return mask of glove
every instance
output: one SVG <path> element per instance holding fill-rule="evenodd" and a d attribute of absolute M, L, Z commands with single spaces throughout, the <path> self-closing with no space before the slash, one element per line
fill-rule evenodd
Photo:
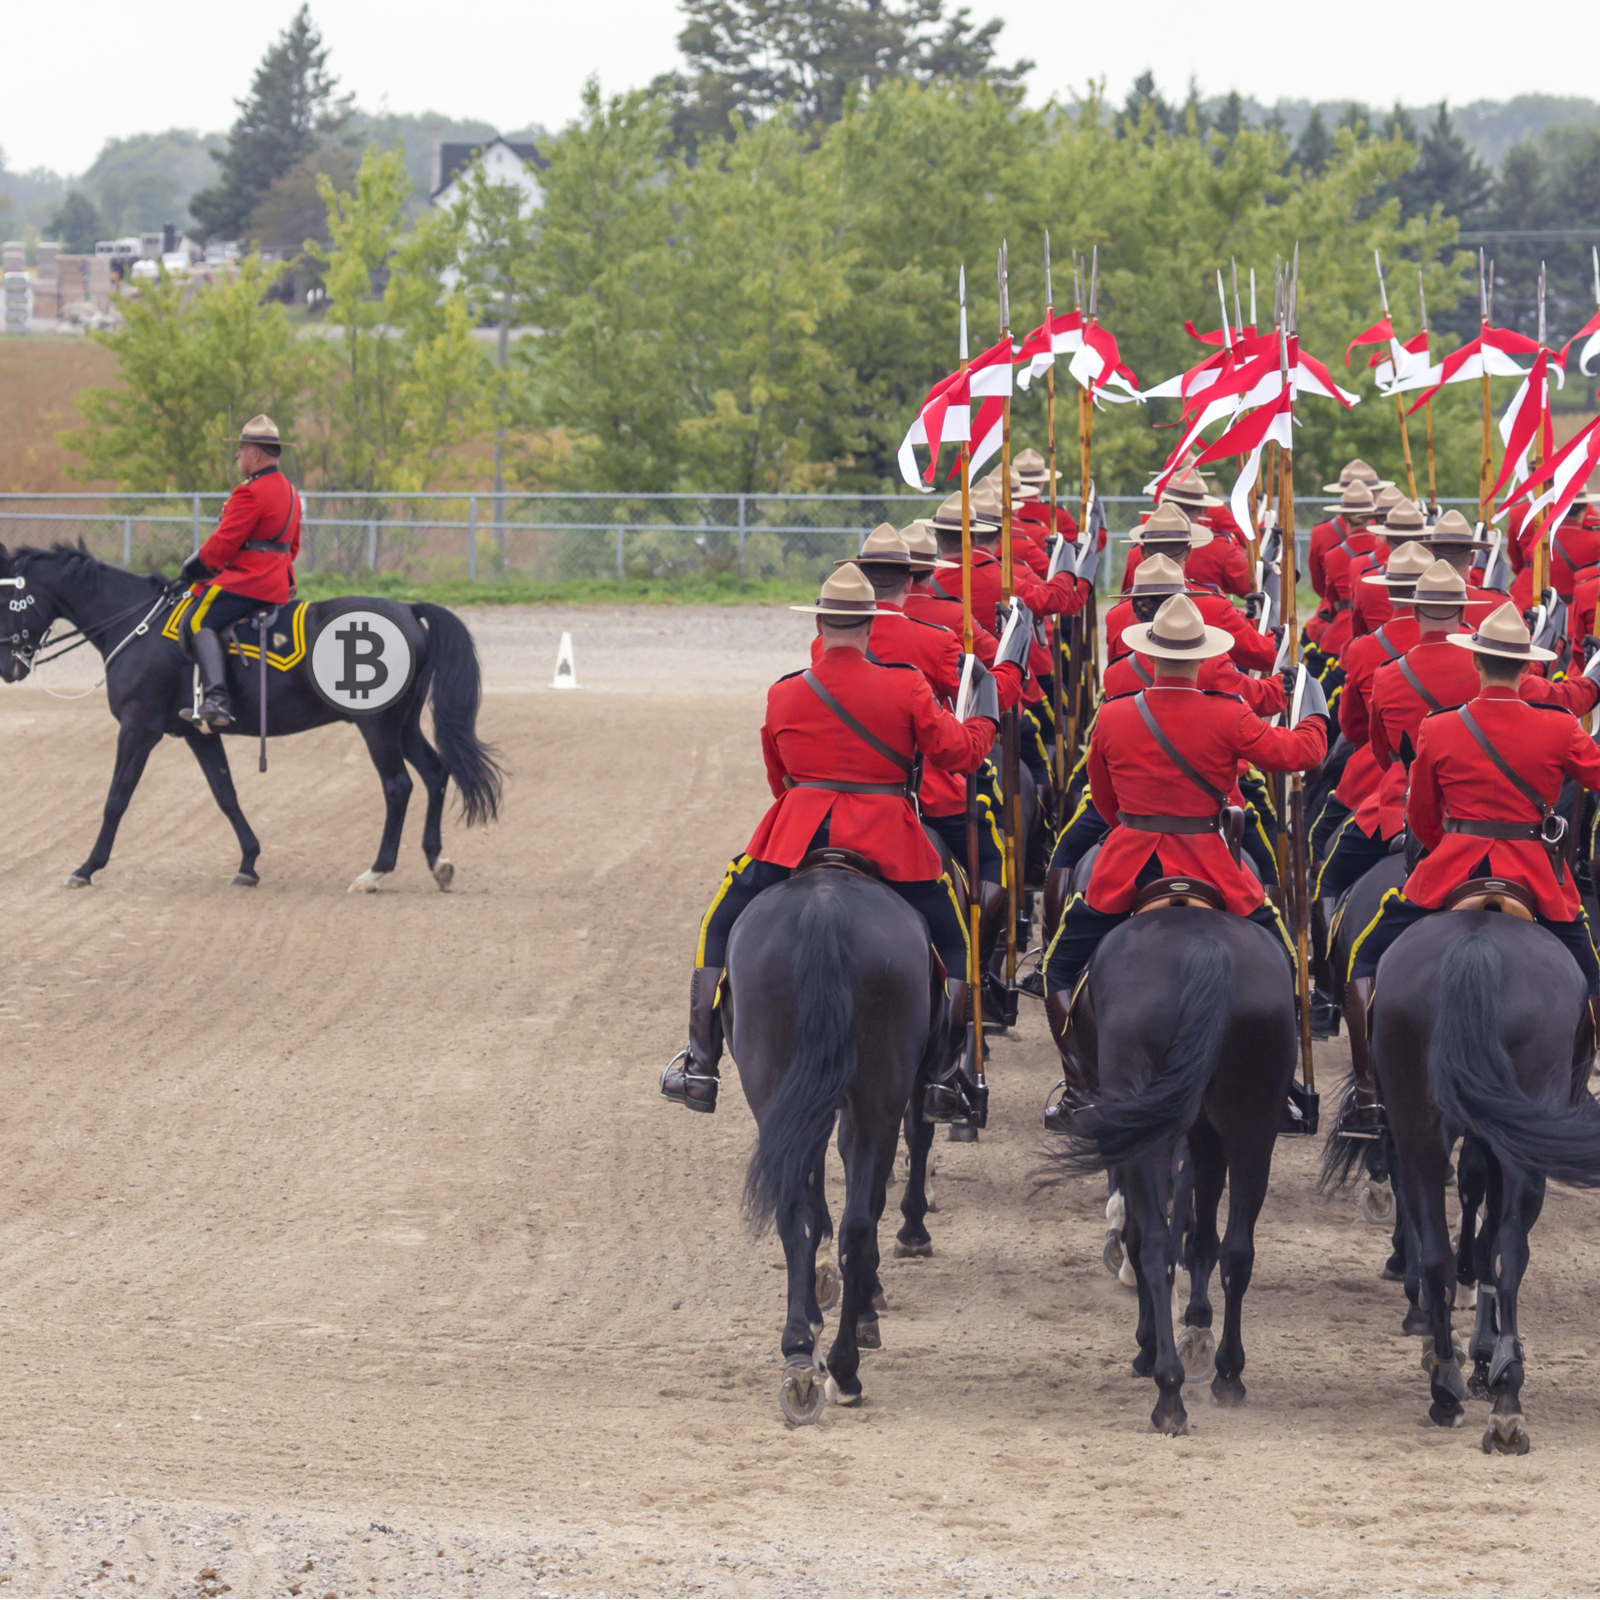
<path fill-rule="evenodd" d="M 1001 608 L 999 617 L 1001 640 L 996 656 L 996 665 L 1007 661 L 1018 667 L 1025 677 L 1032 635 L 1033 615 L 1027 606 L 1018 598 L 1014 597 L 1009 608 Z"/>
<path fill-rule="evenodd" d="M 1302 663 L 1291 691 L 1291 726 L 1295 726 L 1310 717 L 1317 716 L 1324 720 L 1326 733 L 1332 734 L 1332 720 L 1321 682 Z"/>
<path fill-rule="evenodd" d="M 1050 556 L 1046 577 L 1046 582 L 1054 578 L 1063 571 L 1070 572 L 1074 571 L 1074 545 L 1060 533 L 1050 536 L 1048 544 Z"/>
<path fill-rule="evenodd" d="M 1082 558 L 1081 564 L 1077 566 L 1075 575 L 1084 583 L 1092 585 L 1097 571 L 1100 557 L 1100 551 L 1098 546 L 1092 545 Z"/>
<path fill-rule="evenodd" d="M 1245 597 L 1245 616 L 1248 621 L 1254 622 L 1260 617 L 1267 601 L 1266 593 L 1259 591 L 1251 593 Z"/>
<path fill-rule="evenodd" d="M 186 587 L 213 576 L 213 571 L 202 560 L 198 551 L 187 558 L 180 569 L 180 581 Z"/>
<path fill-rule="evenodd" d="M 1600 649 L 1595 648 L 1600 642 L 1592 634 L 1584 640 L 1584 648 L 1588 654 L 1588 661 L 1582 675 L 1586 678 L 1600 685 Z"/>
<path fill-rule="evenodd" d="M 1286 697 L 1292 700 L 1298 676 L 1298 667 L 1285 665 L 1279 673 Z"/>
<path fill-rule="evenodd" d="M 986 718 L 998 725 L 1000 718 L 998 691 L 993 674 L 979 660 L 974 660 L 972 679 L 972 708 L 969 716 Z"/>

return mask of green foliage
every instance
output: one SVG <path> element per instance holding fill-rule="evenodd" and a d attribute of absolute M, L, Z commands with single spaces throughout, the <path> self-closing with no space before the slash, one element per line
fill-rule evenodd
<path fill-rule="evenodd" d="M 48 223 L 52 235 L 67 253 L 93 253 L 102 225 L 100 216 L 92 200 L 80 189 L 71 190 Z"/>
<path fill-rule="evenodd" d="M 249 97 L 240 103 L 240 115 L 230 131 L 227 149 L 216 154 L 222 170 L 215 185 L 191 197 L 189 210 L 204 230 L 231 238 L 242 237 L 254 208 L 273 183 L 318 145 L 338 133 L 350 114 L 349 101 L 335 98 L 336 80 L 326 69 L 327 52 L 303 3 L 280 38 L 270 47 L 254 75 Z"/>
<path fill-rule="evenodd" d="M 290 256 L 300 253 L 309 238 L 325 244 L 329 241 L 328 210 L 323 194 L 324 182 L 341 191 L 353 187 L 359 165 L 359 154 L 345 146 L 317 147 L 299 159 L 289 170 L 275 178 L 249 214 L 246 238 L 254 245 Z"/>
<path fill-rule="evenodd" d="M 75 475 L 85 480 L 110 480 L 125 492 L 226 491 L 237 481 L 227 432 L 260 411 L 272 416 L 286 436 L 294 437 L 298 401 L 306 375 L 307 347 L 297 345 L 283 307 L 264 299 L 279 270 L 251 259 L 234 278 L 222 278 L 197 293 L 164 274 L 121 303 L 123 327 L 94 337 L 116 355 L 121 386 L 88 388 L 77 399 L 86 427 L 62 433 L 62 442 L 83 457 Z"/>
<path fill-rule="evenodd" d="M 168 223 L 187 228 L 189 198 L 215 175 L 216 168 L 206 140 L 192 130 L 174 129 L 108 141 L 81 180 L 84 191 L 95 201 L 103 220 L 101 237 L 120 237 L 157 229 Z"/>
<path fill-rule="evenodd" d="M 744 579 L 728 572 L 686 574 L 667 578 L 615 579 L 565 579 L 558 582 L 537 582 L 509 575 L 489 581 L 427 582 L 392 573 L 357 571 L 345 575 L 320 569 L 298 575 L 299 598 L 317 600 L 350 594 L 430 601 L 451 606 L 514 604 L 601 605 L 667 605 L 686 604 L 739 605 L 803 603 L 815 599 L 816 580 Z"/>

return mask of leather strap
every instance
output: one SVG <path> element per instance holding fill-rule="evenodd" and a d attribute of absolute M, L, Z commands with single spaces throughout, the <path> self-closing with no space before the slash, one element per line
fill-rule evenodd
<path fill-rule="evenodd" d="M 899 753 L 856 719 L 818 679 L 812 670 L 808 669 L 803 674 L 803 681 L 822 702 L 847 728 L 876 752 L 896 765 L 909 775 L 913 767 L 913 758 Z M 889 786 L 897 790 L 902 786 Z"/>
<path fill-rule="evenodd" d="M 1463 726 L 1501 774 L 1527 799 L 1536 807 L 1540 815 L 1540 825 L 1535 835 L 1545 846 L 1558 883 L 1563 881 L 1565 864 L 1559 850 L 1560 840 L 1547 841 L 1543 831 L 1553 809 L 1540 792 L 1513 769 L 1483 731 L 1466 706 L 1458 708 L 1457 714 Z"/>
<path fill-rule="evenodd" d="M 1386 624 L 1383 624 L 1373 636 L 1385 653 L 1387 661 L 1392 661 L 1402 658 L 1405 652 L 1395 647 L 1386 635 Z"/>
<path fill-rule="evenodd" d="M 1447 816 L 1444 822 L 1444 831 L 1448 833 L 1506 840 L 1541 840 L 1541 823 L 1502 822 L 1483 819 L 1458 818 Z"/>
<path fill-rule="evenodd" d="M 795 780 L 793 787 L 820 790 L 837 793 L 856 794 L 875 794 L 888 795 L 904 798 L 907 793 L 906 783 L 874 783 L 839 780 Z"/>
<path fill-rule="evenodd" d="M 1218 808 L 1218 817 L 1211 820 L 1210 827 L 1220 827 L 1220 814 L 1228 805 L 1228 795 L 1205 779 L 1174 746 L 1161 728 L 1148 705 L 1145 692 L 1141 690 L 1135 697 L 1135 704 L 1144 723 L 1168 758 L 1182 775 L 1210 799 Z"/>
<path fill-rule="evenodd" d="M 1135 674 L 1146 687 L 1153 686 L 1153 675 L 1146 670 L 1136 655 L 1131 655 L 1130 664 Z"/>
<path fill-rule="evenodd" d="M 1553 553 L 1559 555 L 1574 577 L 1579 569 L 1570 556 L 1561 541 L 1559 528 L 1551 535 L 1551 548 Z"/>
<path fill-rule="evenodd" d="M 1212 817 L 1150 816 L 1136 815 L 1118 811 L 1116 818 L 1118 825 L 1139 831 L 1163 834 L 1211 834 L 1219 831 L 1217 819 Z"/>
<path fill-rule="evenodd" d="M 245 540 L 241 547 L 247 551 L 280 555 L 293 555 L 291 545 L 284 538 L 291 524 L 298 506 L 298 495 L 291 484 L 289 510 L 282 528 L 275 540 Z"/>
<path fill-rule="evenodd" d="M 1445 709 L 1441 703 L 1422 682 L 1405 656 L 1397 658 L 1400 673 L 1432 713 Z"/>

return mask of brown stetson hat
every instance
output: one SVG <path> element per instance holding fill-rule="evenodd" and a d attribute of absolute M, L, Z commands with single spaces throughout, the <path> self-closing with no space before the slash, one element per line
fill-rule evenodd
<path fill-rule="evenodd" d="M 1133 623 L 1122 631 L 1122 641 L 1131 649 L 1153 658 L 1186 661 L 1200 661 L 1224 654 L 1232 647 L 1232 636 L 1224 629 L 1206 624 L 1194 602 L 1185 594 L 1179 593 L 1165 600 L 1150 624 Z"/>
<path fill-rule="evenodd" d="M 900 531 L 909 552 L 910 570 L 914 573 L 925 573 L 938 569 L 958 568 L 960 563 L 938 559 L 938 544 L 931 522 L 925 519 L 917 519 Z"/>
<path fill-rule="evenodd" d="M 1130 592 L 1134 595 L 1171 595 L 1185 593 L 1187 588 L 1185 574 L 1175 562 L 1160 554 L 1152 554 L 1142 559 L 1135 570 Z"/>
<path fill-rule="evenodd" d="M 834 567 L 842 567 L 855 560 L 861 564 L 910 569 L 910 553 L 905 539 L 901 532 L 888 523 L 882 523 L 869 533 L 862 545 L 858 557 L 834 561 Z"/>
<path fill-rule="evenodd" d="M 1533 644 L 1528 628 L 1514 603 L 1507 601 L 1481 622 L 1477 631 L 1472 633 L 1452 633 L 1447 636 L 1450 643 L 1479 653 L 1532 662 L 1547 662 L 1556 658 L 1556 652 Z"/>
<path fill-rule="evenodd" d="M 1200 473 L 1192 468 L 1171 479 L 1162 493 L 1162 499 L 1172 501 L 1187 510 L 1220 507 L 1226 502 L 1210 494 L 1208 486 Z"/>
<path fill-rule="evenodd" d="M 1382 480 L 1374 468 L 1360 458 L 1355 458 L 1342 467 L 1338 483 L 1323 485 L 1324 492 L 1337 495 L 1352 482 L 1362 482 L 1376 495 L 1381 489 L 1393 486 L 1391 480 Z"/>
<path fill-rule="evenodd" d="M 1147 520 L 1131 533 L 1121 537 L 1127 542 L 1148 546 L 1165 545 L 1186 545 L 1193 550 L 1211 543 L 1214 536 L 1210 529 L 1192 521 L 1182 508 L 1172 501 L 1164 499 Z"/>
<path fill-rule="evenodd" d="M 931 520 L 936 535 L 959 534 L 961 529 L 961 497 L 959 492 L 949 496 L 938 508 Z M 980 514 L 976 496 L 969 495 L 971 529 L 975 534 L 981 530 L 998 532 L 1000 528 L 998 512 L 991 518 Z"/>
<path fill-rule="evenodd" d="M 1030 447 L 1021 451 L 1013 458 L 1013 465 L 1016 475 L 1027 481 L 1044 481 L 1048 475 L 1048 467 L 1045 457 L 1038 451 Z"/>
<path fill-rule="evenodd" d="M 789 609 L 807 614 L 859 622 L 878 614 L 874 590 L 866 577 L 854 563 L 846 562 L 824 580 L 817 605 L 791 605 Z"/>
<path fill-rule="evenodd" d="M 1442 546 L 1454 548 L 1489 549 L 1492 542 L 1477 538 L 1473 527 L 1460 512 L 1453 508 L 1444 512 L 1433 526 L 1425 531 L 1424 542 L 1436 549 Z"/>
<path fill-rule="evenodd" d="M 1417 581 L 1434 563 L 1434 558 L 1424 545 L 1414 541 L 1408 541 L 1395 546 L 1384 569 L 1364 575 L 1361 580 L 1365 584 L 1386 587 L 1394 600 L 1408 599 Z"/>
<path fill-rule="evenodd" d="M 236 438 L 230 436 L 223 442 L 281 447 L 289 442 L 282 438 L 275 422 L 264 414 L 258 414 L 242 426 Z"/>
<path fill-rule="evenodd" d="M 1343 516 L 1359 516 L 1375 519 L 1378 513 L 1374 491 L 1364 483 L 1356 481 L 1344 487 L 1340 494 L 1338 513 Z"/>
<path fill-rule="evenodd" d="M 1406 495 L 1397 485 L 1391 483 L 1382 488 L 1375 496 L 1375 501 L 1380 517 L 1386 516 L 1389 511 L 1407 499 Z"/>
<path fill-rule="evenodd" d="M 1408 541 L 1418 538 L 1427 527 L 1423 511 L 1413 502 L 1403 498 L 1389 508 L 1378 525 L 1384 533 Z"/>
<path fill-rule="evenodd" d="M 1392 597 L 1397 604 L 1464 609 L 1467 603 L 1467 588 L 1464 578 L 1446 561 L 1435 559 L 1416 579 L 1411 595 L 1396 593 Z"/>

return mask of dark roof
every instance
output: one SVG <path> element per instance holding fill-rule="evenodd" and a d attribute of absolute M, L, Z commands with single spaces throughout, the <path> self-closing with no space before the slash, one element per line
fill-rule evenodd
<path fill-rule="evenodd" d="M 476 153 L 495 144 L 503 144 L 522 160 L 541 170 L 549 166 L 549 160 L 540 153 L 536 144 L 507 141 L 496 137 L 465 143 L 442 143 L 439 147 L 439 180 L 433 192 L 435 197 L 442 192 L 462 169 L 469 165 Z"/>

